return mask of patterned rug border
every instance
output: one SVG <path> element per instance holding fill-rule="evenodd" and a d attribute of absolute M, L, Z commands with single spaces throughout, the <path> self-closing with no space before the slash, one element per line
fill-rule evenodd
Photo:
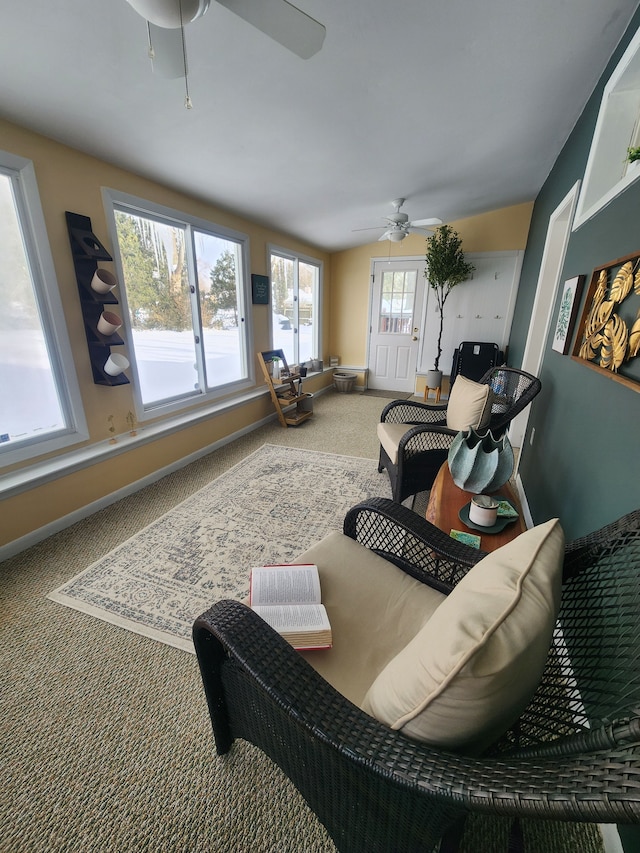
<path fill-rule="evenodd" d="M 301 454 L 314 460 L 329 459 L 334 463 L 340 460 L 372 465 L 372 471 L 377 471 L 377 461 L 369 458 L 345 455 L 288 446 L 266 443 L 261 446 L 182 501 L 138 531 L 111 551 L 100 558 L 47 595 L 48 599 L 77 611 L 148 638 L 193 654 L 194 650 L 191 639 L 177 636 L 173 633 L 119 614 L 104 607 L 71 595 L 67 591 L 94 573 L 106 563 L 119 558 L 154 529 L 160 527 L 169 517 L 178 516 L 185 506 L 197 501 L 202 494 L 217 487 L 224 488 L 226 482 L 232 480 L 237 469 L 245 468 L 266 453 L 281 453 L 283 457 Z M 391 496 L 387 477 L 379 480 L 385 496 Z M 199 606 L 198 612 L 202 612 L 217 599 L 208 596 L 206 606 Z M 311 541 L 296 549 L 296 554 L 310 546 Z M 243 565 L 242 571 L 246 573 L 247 584 L 250 565 Z"/>

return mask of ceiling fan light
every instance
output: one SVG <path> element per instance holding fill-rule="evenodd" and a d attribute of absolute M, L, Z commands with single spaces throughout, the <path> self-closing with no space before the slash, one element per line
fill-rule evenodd
<path fill-rule="evenodd" d="M 405 238 L 406 234 L 403 230 L 394 230 L 389 233 L 388 238 L 391 242 L 401 242 Z"/>

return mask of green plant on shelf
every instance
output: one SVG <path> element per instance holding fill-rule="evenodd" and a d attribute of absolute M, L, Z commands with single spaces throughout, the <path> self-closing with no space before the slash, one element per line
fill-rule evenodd
<path fill-rule="evenodd" d="M 631 147 L 627 149 L 627 160 L 630 164 L 637 161 L 640 160 L 640 147 Z"/>

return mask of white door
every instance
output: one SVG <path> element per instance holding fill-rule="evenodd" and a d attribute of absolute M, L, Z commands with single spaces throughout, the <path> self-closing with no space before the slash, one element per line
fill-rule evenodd
<path fill-rule="evenodd" d="M 371 305 L 368 368 L 368 388 L 410 393 L 414 392 L 422 315 L 424 284 L 423 276 L 424 262 L 418 259 L 374 261 Z"/>

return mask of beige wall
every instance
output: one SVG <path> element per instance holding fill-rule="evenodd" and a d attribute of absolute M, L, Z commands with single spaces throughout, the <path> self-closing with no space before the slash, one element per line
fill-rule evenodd
<path fill-rule="evenodd" d="M 332 297 L 329 319 L 330 337 L 329 344 L 332 355 L 339 355 L 341 364 L 356 367 L 366 366 L 367 329 L 370 289 L 371 259 L 385 257 L 416 257 L 425 255 L 425 237 L 413 233 L 399 244 L 376 242 L 341 252 L 332 255 Z M 525 250 L 533 206 L 532 202 L 510 207 L 450 223 L 460 233 L 466 253 Z"/>
<path fill-rule="evenodd" d="M 113 413 L 117 432 L 126 432 L 126 414 L 134 408 L 130 385 L 107 387 L 93 383 L 64 213 L 68 210 L 90 217 L 95 234 L 110 249 L 101 187 L 114 188 L 248 234 L 250 238 L 251 273 L 267 274 L 267 243 L 272 243 L 319 259 L 324 262 L 323 358 L 338 354 L 342 364 L 363 365 L 365 361 L 367 309 L 369 294 L 370 258 L 382 255 L 389 245 L 393 254 L 423 255 L 424 239 L 413 234 L 400 245 L 378 243 L 331 255 L 293 238 L 255 224 L 209 204 L 65 146 L 0 119 L 0 147 L 33 161 L 68 331 L 90 433 L 89 445 L 104 447 L 108 437 L 107 417 Z M 0 547 L 131 484 L 272 414 L 272 408 L 266 392 L 261 398 L 132 449 L 44 485 L 3 500 Z M 466 252 L 524 249 L 532 205 L 523 205 L 453 223 L 463 238 Z M 255 351 L 269 347 L 269 306 L 251 306 Z M 308 390 L 314 391 L 331 381 L 329 376 L 309 381 Z M 263 384 L 256 370 L 256 385 Z M 7 470 L 20 470 L 20 464 Z"/>
<path fill-rule="evenodd" d="M 89 443 L 103 446 L 108 436 L 107 416 L 113 414 L 117 433 L 126 432 L 126 414 L 134 408 L 130 385 L 111 387 L 94 384 L 88 354 L 64 211 L 71 211 L 90 217 L 95 234 L 111 250 L 101 192 L 102 186 L 116 189 L 248 234 L 250 238 L 250 273 L 267 274 L 267 244 L 271 243 L 324 261 L 325 287 L 324 316 L 330 313 L 330 256 L 314 247 L 277 232 L 259 226 L 211 205 L 84 154 L 0 119 L 0 148 L 33 161 L 47 230 L 90 435 Z M 147 444 L 142 444 L 129 451 L 45 485 L 4 500 L 0 536 L 2 546 L 136 481 L 269 415 L 273 410 L 265 389 L 264 397 Z M 269 306 L 251 306 L 255 351 L 269 348 Z M 322 356 L 329 358 L 329 329 L 325 324 Z M 320 380 L 312 380 L 308 390 L 317 390 Z M 256 365 L 256 385 L 263 386 L 261 377 Z M 10 470 L 17 471 L 22 466 L 14 465 Z"/>

